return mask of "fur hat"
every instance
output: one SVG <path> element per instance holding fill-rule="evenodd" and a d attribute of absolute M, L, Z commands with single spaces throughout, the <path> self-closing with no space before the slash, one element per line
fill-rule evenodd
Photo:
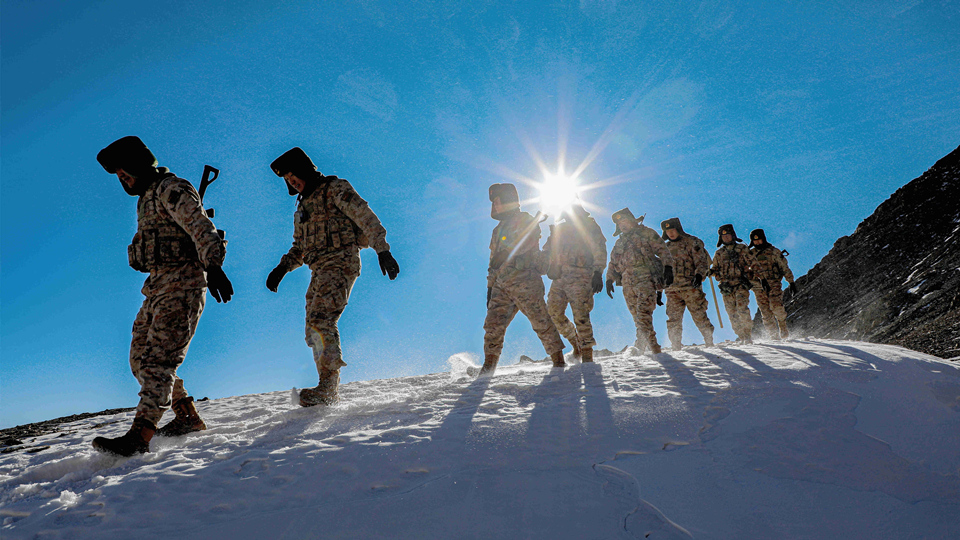
<path fill-rule="evenodd" d="M 638 224 L 642 223 L 645 216 L 641 216 L 640 218 L 636 218 L 628 208 L 624 208 L 612 214 L 611 217 L 616 226 L 614 236 L 619 236 L 622 232 L 619 225 L 620 221 L 628 219 Z"/>
<path fill-rule="evenodd" d="M 734 237 L 734 242 L 742 242 L 742 239 L 738 237 L 732 224 L 726 224 L 719 227 L 718 232 L 718 240 L 717 247 L 723 246 L 722 236 L 725 234 L 730 234 Z"/>
<path fill-rule="evenodd" d="M 500 198 L 501 204 L 515 203 L 519 203 L 519 195 L 515 185 L 508 183 L 497 183 L 499 184 L 494 184 L 489 187 L 489 198 L 492 203 L 495 198 Z"/>
<path fill-rule="evenodd" d="M 677 230 L 680 235 L 686 235 L 683 229 L 680 221 L 678 217 L 674 217 L 669 219 L 668 219 L 661 222 L 662 236 L 663 241 L 669 240 L 667 233 L 668 230 L 671 229 Z"/>
<path fill-rule="evenodd" d="M 751 245 L 753 241 L 758 239 L 762 241 L 763 245 L 767 243 L 767 240 L 763 229 L 755 229 L 750 233 Z"/>
<path fill-rule="evenodd" d="M 317 168 L 307 154 L 299 147 L 294 147 L 275 159 L 271 164 L 271 168 L 276 175 L 283 178 L 287 173 L 291 172 L 301 179 L 307 182 L 315 176 L 317 172 Z M 287 185 L 290 195 L 297 195 L 298 192 L 288 183 Z"/>
<path fill-rule="evenodd" d="M 117 169 L 123 169 L 134 177 L 141 176 L 144 172 L 157 167 L 158 163 L 156 158 L 138 136 L 126 136 L 115 141 L 99 152 L 96 159 L 108 173 L 115 174 Z"/>

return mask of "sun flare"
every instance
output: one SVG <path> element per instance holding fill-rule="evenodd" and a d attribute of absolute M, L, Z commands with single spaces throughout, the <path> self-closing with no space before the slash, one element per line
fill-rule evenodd
<path fill-rule="evenodd" d="M 567 209 L 573 204 L 579 201 L 579 196 L 580 188 L 575 178 L 570 177 L 561 173 L 559 174 L 546 174 L 543 183 L 539 184 L 538 188 L 540 192 L 540 204 L 542 211 L 550 215 L 556 216 Z"/>

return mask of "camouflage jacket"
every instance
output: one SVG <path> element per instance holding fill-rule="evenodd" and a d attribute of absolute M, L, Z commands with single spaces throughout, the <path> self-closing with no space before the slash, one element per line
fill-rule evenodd
<path fill-rule="evenodd" d="M 226 254 L 225 243 L 219 236 L 214 225 L 203 210 L 198 193 L 190 182 L 171 173 L 165 168 L 160 168 L 160 177 L 146 188 L 138 201 L 138 229 L 128 249 L 129 264 L 136 270 L 150 273 L 141 290 L 146 296 L 177 290 L 203 288 L 207 286 L 204 268 L 214 265 L 221 266 Z"/>
<path fill-rule="evenodd" d="M 662 239 L 654 230 L 639 223 L 635 229 L 622 233 L 611 251 L 607 276 L 607 280 L 620 283 L 622 275 L 630 274 L 637 278 L 646 277 L 652 277 L 654 281 L 661 282 L 663 277 L 663 267 L 674 265 L 674 258 Z"/>
<path fill-rule="evenodd" d="M 677 289 L 685 287 L 692 287 L 697 273 L 704 279 L 707 275 L 712 260 L 705 249 L 703 241 L 693 235 L 682 234 L 675 240 L 667 240 L 667 246 L 674 259 L 674 282 L 668 289 Z"/>
<path fill-rule="evenodd" d="M 490 258 L 487 281 L 488 287 L 493 287 L 499 277 L 507 279 L 521 272 L 533 270 L 538 276 L 543 274 L 539 242 L 541 237 L 540 220 L 528 213 L 517 210 L 499 222 L 493 231 L 490 246 Z"/>
<path fill-rule="evenodd" d="M 349 182 L 334 176 L 329 176 L 307 196 L 299 198 L 297 209 L 294 215 L 294 231 L 292 248 L 281 259 L 280 263 L 288 272 L 304 264 L 312 265 L 329 255 L 350 251 L 358 252 L 365 247 L 372 247 L 379 253 L 391 249 L 385 239 L 386 230 L 365 200 L 361 198 Z"/>
<path fill-rule="evenodd" d="M 755 258 L 758 264 L 754 279 L 758 281 L 764 279 L 771 283 L 775 282 L 779 284 L 784 277 L 791 283 L 795 280 L 793 274 L 789 267 L 787 261 L 780 249 L 768 243 L 762 247 L 750 246 L 750 252 Z"/>
<path fill-rule="evenodd" d="M 606 240 L 599 226 L 593 218 L 588 215 L 583 215 L 569 218 L 555 226 L 551 226 L 551 234 L 544 246 L 543 250 L 549 262 L 547 273 L 550 279 L 558 279 L 562 274 L 565 266 L 587 269 L 602 272 L 606 266 Z"/>
<path fill-rule="evenodd" d="M 722 283 L 739 284 L 743 279 L 752 280 L 758 264 L 755 258 L 746 245 L 738 243 L 730 245 L 723 245 L 716 251 L 712 263 L 712 273 Z"/>

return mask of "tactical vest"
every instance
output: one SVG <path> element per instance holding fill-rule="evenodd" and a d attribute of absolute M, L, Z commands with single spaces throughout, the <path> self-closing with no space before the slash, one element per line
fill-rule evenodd
<path fill-rule="evenodd" d="M 186 231 L 177 224 L 169 214 L 159 199 L 159 187 L 161 182 L 173 174 L 169 174 L 150 186 L 138 202 L 138 230 L 128 248 L 128 264 L 137 271 L 148 272 L 164 267 L 176 267 L 192 262 L 199 262 L 199 257 L 193 240 Z"/>
<path fill-rule="evenodd" d="M 645 271 L 651 274 L 656 279 L 663 280 L 664 266 L 661 260 L 656 257 L 644 235 L 642 230 L 637 230 L 633 232 L 624 232 L 621 237 L 625 243 L 622 253 L 622 258 L 620 266 L 626 271 L 633 269 Z M 655 237 L 659 240 L 659 236 Z"/>
<path fill-rule="evenodd" d="M 491 257 L 490 268 L 499 269 L 511 268 L 517 270 L 539 269 L 539 248 L 540 232 L 539 223 L 535 218 L 522 211 L 519 215 L 500 222 L 495 229 L 491 245 Z"/>
<path fill-rule="evenodd" d="M 757 260 L 759 265 L 759 271 L 758 273 L 760 278 L 779 282 L 783 278 L 784 273 L 778 261 L 782 256 L 780 250 L 769 244 L 765 248 L 761 249 L 751 247 L 751 251 Z"/>
<path fill-rule="evenodd" d="M 704 249 L 701 241 L 689 236 L 682 236 L 676 240 L 668 241 L 667 246 L 673 256 L 674 260 L 673 270 L 675 283 L 687 283 L 693 280 L 697 272 L 697 257 Z"/>
<path fill-rule="evenodd" d="M 314 263 L 322 254 L 355 246 L 361 249 L 369 247 L 369 241 L 356 224 L 337 206 L 331 193 L 332 182 L 326 182 L 316 188 L 316 192 L 304 199 L 300 200 L 294 219 L 295 235 L 300 240 L 304 256 L 304 260 L 308 265 Z"/>
<path fill-rule="evenodd" d="M 731 246 L 723 246 L 718 250 L 716 259 L 713 266 L 714 273 L 719 281 L 726 282 L 738 282 L 749 277 L 746 274 L 746 270 L 741 262 L 742 253 L 748 250 L 747 246 L 740 244 L 736 244 Z"/>
<path fill-rule="evenodd" d="M 582 220 L 583 231 L 578 230 L 577 226 L 569 221 L 558 224 L 551 236 L 551 264 L 559 264 L 583 268 L 591 268 L 594 264 L 594 258 L 591 243 L 599 242 L 596 236 L 599 231 L 594 220 L 587 218 Z"/>

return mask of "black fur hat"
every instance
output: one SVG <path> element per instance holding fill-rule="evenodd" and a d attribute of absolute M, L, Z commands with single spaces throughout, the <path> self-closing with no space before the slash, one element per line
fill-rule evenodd
<path fill-rule="evenodd" d="M 275 159 L 271 164 L 271 168 L 276 175 L 283 178 L 288 172 L 291 172 L 304 181 L 308 182 L 316 176 L 317 168 L 307 154 L 299 147 L 294 147 Z M 296 195 L 299 193 L 288 183 L 287 185 L 290 195 Z"/>
<path fill-rule="evenodd" d="M 756 239 L 762 240 L 762 244 L 766 244 L 767 240 L 763 229 L 755 229 L 750 233 L 751 243 Z"/>
<path fill-rule="evenodd" d="M 667 233 L 668 230 L 671 229 L 677 230 L 680 235 L 687 235 L 683 229 L 680 221 L 678 217 L 674 217 L 661 222 L 662 236 L 663 241 L 669 240 Z"/>
<path fill-rule="evenodd" d="M 718 240 L 717 247 L 723 246 L 722 235 L 725 234 L 730 234 L 734 237 L 734 242 L 742 242 L 742 239 L 738 237 L 732 224 L 726 224 L 721 226 L 718 230 Z"/>
<path fill-rule="evenodd" d="M 501 204 L 515 203 L 519 203 L 519 195 L 515 185 L 508 183 L 497 183 L 499 184 L 494 184 L 489 187 L 489 198 L 492 203 L 495 198 L 499 197 Z"/>
<path fill-rule="evenodd" d="M 636 218 L 628 208 L 624 208 L 612 214 L 611 217 L 616 226 L 614 236 L 619 236 L 622 232 L 619 225 L 620 221 L 629 219 L 638 224 L 642 223 L 645 216 L 641 216 L 640 218 Z"/>
<path fill-rule="evenodd" d="M 126 136 L 115 141 L 99 152 L 96 159 L 108 173 L 115 174 L 117 169 L 123 169 L 133 176 L 139 177 L 145 172 L 157 168 L 158 162 L 156 158 L 138 136 Z"/>

